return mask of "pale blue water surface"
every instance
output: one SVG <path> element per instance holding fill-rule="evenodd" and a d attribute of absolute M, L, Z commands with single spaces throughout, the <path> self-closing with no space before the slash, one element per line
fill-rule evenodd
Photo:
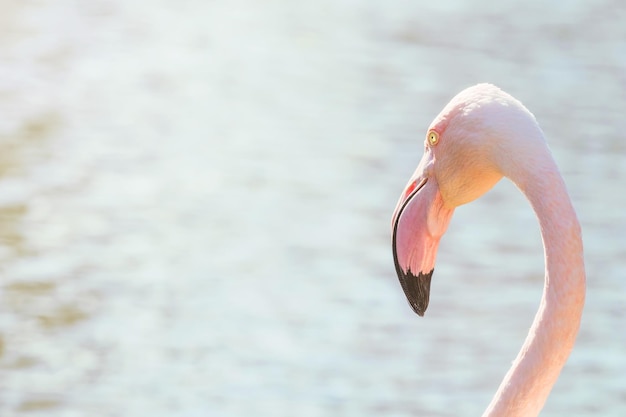
<path fill-rule="evenodd" d="M 220 1 L 3 1 L 0 16 L 0 416 L 274 416 L 480 416 L 523 341 L 538 304 L 543 280 L 543 258 L 538 227 L 529 205 L 511 184 L 503 182 L 480 201 L 459 208 L 441 244 L 428 314 L 420 319 L 410 311 L 396 278 L 391 257 L 389 224 L 396 200 L 421 155 L 425 129 L 446 102 L 461 89 L 478 82 L 491 81 L 520 99 L 537 115 L 562 170 L 583 226 L 588 277 L 588 300 L 578 343 L 541 416 L 626 416 L 626 192 L 626 5 L 618 1 L 516 2 L 316 1 Z"/>

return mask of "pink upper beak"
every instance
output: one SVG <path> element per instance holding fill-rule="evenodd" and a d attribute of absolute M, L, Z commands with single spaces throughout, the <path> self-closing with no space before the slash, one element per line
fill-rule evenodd
<path fill-rule="evenodd" d="M 447 228 L 454 210 L 445 206 L 436 179 L 432 176 L 428 176 L 425 171 L 427 154 L 425 155 L 402 195 L 393 214 L 392 227 L 392 245 L 395 267 L 402 287 L 409 303 L 412 308 L 418 315 L 423 316 L 428 306 L 431 279 L 434 267 L 439 240 Z"/>

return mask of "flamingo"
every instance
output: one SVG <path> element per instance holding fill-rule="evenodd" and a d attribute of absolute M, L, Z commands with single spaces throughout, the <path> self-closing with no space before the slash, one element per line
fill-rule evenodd
<path fill-rule="evenodd" d="M 446 230 L 455 208 L 478 198 L 496 184 L 503 176 L 509 178 L 528 199 L 539 221 L 545 257 L 545 279 L 540 305 L 521 349 L 482 417 L 531 417 L 539 414 L 573 347 L 579 329 L 585 298 L 586 284 L 581 229 L 563 180 L 534 115 L 518 100 L 491 84 L 479 84 L 464 90 L 454 97 L 434 120 L 427 131 L 423 157 L 400 197 L 392 217 L 392 246 L 396 271 L 409 304 L 418 315 L 423 316 L 429 302 L 430 287 L 439 240 Z"/>

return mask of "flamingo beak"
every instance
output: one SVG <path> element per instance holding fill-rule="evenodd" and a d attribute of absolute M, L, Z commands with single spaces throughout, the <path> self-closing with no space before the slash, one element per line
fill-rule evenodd
<path fill-rule="evenodd" d="M 439 240 L 447 228 L 454 209 L 445 206 L 436 179 L 432 176 L 426 176 L 421 163 L 416 173 L 412 176 L 395 209 L 392 222 L 392 247 L 395 266 L 400 283 L 410 305 L 414 312 L 420 316 L 424 315 L 429 303 L 430 287 Z"/>

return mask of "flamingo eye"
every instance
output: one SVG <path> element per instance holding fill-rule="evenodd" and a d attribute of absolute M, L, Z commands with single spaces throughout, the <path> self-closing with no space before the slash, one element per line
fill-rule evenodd
<path fill-rule="evenodd" d="M 428 138 L 428 142 L 431 146 L 435 146 L 438 142 L 439 140 L 439 134 L 435 131 L 431 130 L 428 134 L 427 140 Z"/>

